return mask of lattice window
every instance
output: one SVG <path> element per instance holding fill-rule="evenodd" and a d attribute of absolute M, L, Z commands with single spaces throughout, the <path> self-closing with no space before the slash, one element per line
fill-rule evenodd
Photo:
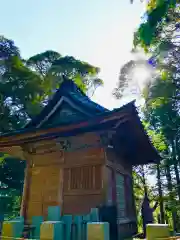
<path fill-rule="evenodd" d="M 125 182 L 124 175 L 122 175 L 118 173 L 116 173 L 116 198 L 118 214 L 118 218 L 124 218 L 126 215 L 126 205 L 125 200 L 126 202 L 125 197 Z"/>
<path fill-rule="evenodd" d="M 69 184 L 65 184 L 65 190 L 78 190 L 82 189 L 86 190 L 91 189 L 100 189 L 101 187 L 101 166 L 84 166 L 82 167 L 76 167 L 70 168 L 65 170 L 65 181 L 69 182 L 67 183 Z"/>

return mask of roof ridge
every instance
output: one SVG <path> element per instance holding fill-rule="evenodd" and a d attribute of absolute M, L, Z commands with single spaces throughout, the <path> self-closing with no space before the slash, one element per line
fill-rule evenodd
<path fill-rule="evenodd" d="M 72 79 L 70 79 L 63 75 L 62 77 L 62 81 L 59 87 L 49 100 L 48 103 L 37 116 L 30 121 L 25 127 L 26 128 L 30 127 L 34 125 L 37 126 L 41 120 L 45 118 L 52 110 L 58 103 L 61 98 L 64 97 L 71 99 L 71 101 L 77 103 L 75 104 L 81 105 L 81 108 L 87 109 L 87 112 L 91 112 L 92 115 L 102 112 L 110 111 L 109 110 L 96 103 L 89 98 L 77 85 Z"/>

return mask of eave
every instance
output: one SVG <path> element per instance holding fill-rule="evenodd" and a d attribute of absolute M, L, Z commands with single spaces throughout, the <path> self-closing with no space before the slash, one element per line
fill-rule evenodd
<path fill-rule="evenodd" d="M 129 114 L 125 112 L 122 115 L 122 111 L 117 112 L 116 110 L 114 113 L 108 114 L 91 119 L 88 121 L 81 122 L 74 124 L 55 127 L 42 129 L 35 129 L 37 128 L 29 129 L 25 129 L 17 131 L 4 134 L 0 137 L 0 147 L 3 146 L 18 145 L 18 144 L 32 140 L 38 140 L 46 138 L 51 138 L 55 136 L 69 136 L 88 131 L 94 131 L 94 129 L 99 128 L 100 130 L 100 126 L 108 125 L 112 122 L 125 121 L 130 118 Z"/>
<path fill-rule="evenodd" d="M 90 120 L 68 125 L 55 127 L 44 129 L 25 129 L 17 132 L 6 134 L 0 137 L 0 149 L 1 149 L 13 146 L 23 146 L 27 143 L 31 143 L 39 141 L 62 137 L 67 137 L 74 136 L 88 132 L 94 132 L 113 131 L 115 134 L 116 144 L 119 149 L 123 148 L 122 147 L 123 141 L 119 138 L 124 129 L 123 124 L 127 124 L 127 131 L 125 134 L 125 138 L 129 137 L 126 148 L 129 148 L 129 151 L 131 151 L 128 141 L 133 139 L 137 157 L 134 156 L 134 163 L 133 160 L 133 156 L 129 158 L 132 162 L 131 161 L 132 165 L 142 164 L 155 163 L 159 162 L 160 158 L 157 152 L 151 143 L 147 135 L 146 134 L 138 116 L 136 109 L 133 103 L 130 103 L 119 109 L 113 111 L 102 114 Z"/>

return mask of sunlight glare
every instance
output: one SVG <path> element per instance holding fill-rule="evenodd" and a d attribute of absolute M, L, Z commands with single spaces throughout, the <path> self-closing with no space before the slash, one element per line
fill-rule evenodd
<path fill-rule="evenodd" d="M 133 77 L 136 81 L 137 80 L 140 85 L 145 83 L 149 78 L 151 74 L 150 69 L 146 68 L 148 67 L 143 66 L 139 66 L 135 68 L 133 72 Z"/>
<path fill-rule="evenodd" d="M 151 81 L 152 75 L 152 70 L 149 66 L 145 65 L 139 65 L 135 67 L 132 71 L 132 78 L 133 80 L 138 86 L 141 90 L 144 88 L 147 83 Z"/>

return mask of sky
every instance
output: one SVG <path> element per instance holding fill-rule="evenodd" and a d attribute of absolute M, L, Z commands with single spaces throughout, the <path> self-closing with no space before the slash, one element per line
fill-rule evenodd
<path fill-rule="evenodd" d="M 63 55 L 70 55 L 87 62 L 101 69 L 100 77 L 104 80 L 104 87 L 97 89 L 93 97 L 93 100 L 110 109 L 116 108 L 131 100 L 129 97 L 123 100 L 117 100 L 112 96 L 112 92 L 118 81 L 118 75 L 122 65 L 132 58 L 131 52 L 133 39 L 133 33 L 140 23 L 144 10 L 144 4 L 139 0 L 135 0 L 133 5 L 130 4 L 130 0 L 29 0 L 5 0 L 7 1 L 0 0 L 1 4 L 0 25 L 0 33 L 6 37 L 14 40 L 16 45 L 20 48 L 22 57 L 26 58 L 46 50 L 53 50 L 57 51 Z"/>
<path fill-rule="evenodd" d="M 98 89 L 93 97 L 93 100 L 108 108 L 113 109 L 122 105 L 122 101 L 116 99 L 112 96 L 112 92 L 118 81 L 118 74 L 122 65 L 132 58 L 130 52 L 132 45 L 133 33 L 140 23 L 141 17 L 144 11 L 144 6 L 140 0 L 136 0 L 132 6 L 129 0 L 29 0 L 18 0 L 14 1 L 10 0 L 3 1 L 1 0 L 0 29 L 0 33 L 7 38 L 13 39 L 21 51 L 21 55 L 26 58 L 46 50 L 53 50 L 57 51 L 63 55 L 70 55 L 96 66 L 101 69 L 100 77 L 104 80 L 104 87 Z M 128 101 L 131 99 L 127 99 L 123 101 Z"/>

